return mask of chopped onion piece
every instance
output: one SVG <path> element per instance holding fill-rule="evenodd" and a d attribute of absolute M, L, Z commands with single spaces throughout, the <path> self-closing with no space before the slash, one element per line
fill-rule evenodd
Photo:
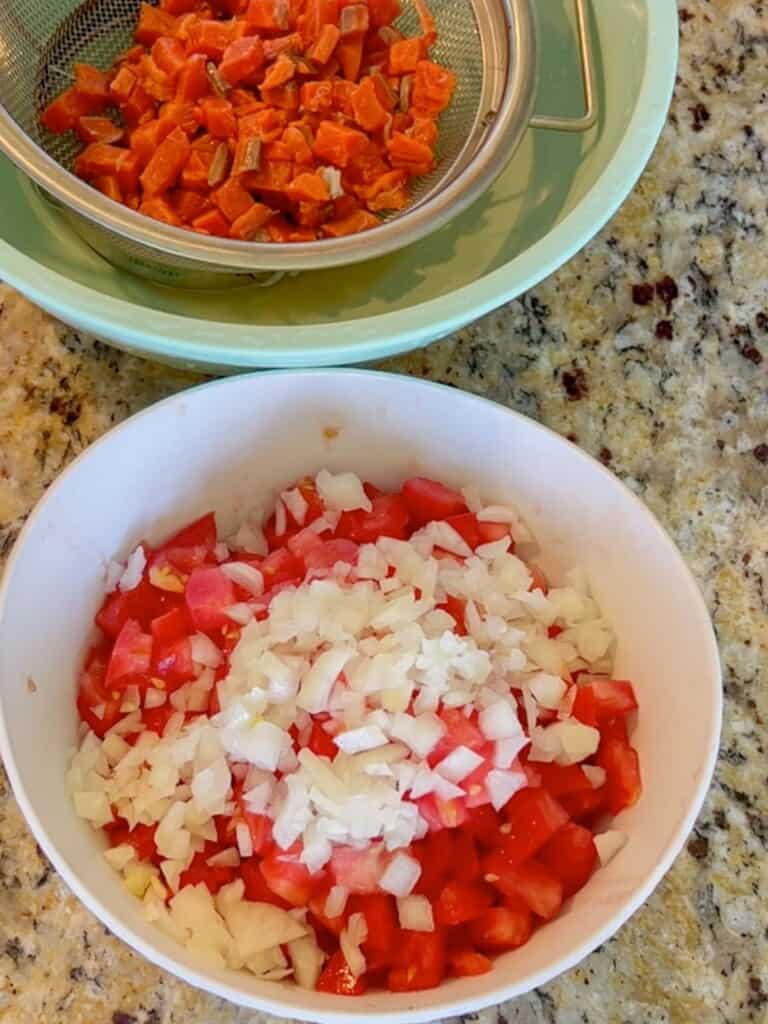
<path fill-rule="evenodd" d="M 254 596 L 260 596 L 264 591 L 264 577 L 260 570 L 245 562 L 240 561 L 222 564 L 221 568 L 223 573 L 236 584 Z"/>
<path fill-rule="evenodd" d="M 127 592 L 136 588 L 141 581 L 147 562 L 145 552 L 142 545 L 139 545 L 131 554 L 127 560 L 125 569 L 120 578 L 118 586 L 120 591 Z"/>
<path fill-rule="evenodd" d="M 421 873 L 421 864 L 414 858 L 402 853 L 398 853 L 393 858 L 379 881 L 379 888 L 397 897 L 403 897 L 411 893 Z"/>
<path fill-rule="evenodd" d="M 281 492 L 280 496 L 287 510 L 295 522 L 299 526 L 303 526 L 309 506 L 304 496 L 299 488 L 294 488 L 290 490 Z"/>
<path fill-rule="evenodd" d="M 243 822 L 238 822 L 235 829 L 236 840 L 239 854 L 241 858 L 245 859 L 251 857 L 254 852 L 252 838 L 249 826 Z"/>
<path fill-rule="evenodd" d="M 494 809 L 499 811 L 517 791 L 528 785 L 527 777 L 523 771 L 508 771 L 493 769 L 488 774 L 486 778 L 486 787 Z"/>
<path fill-rule="evenodd" d="M 483 763 L 483 757 L 463 745 L 457 747 L 434 767 L 435 772 L 452 782 L 459 783 Z"/>
<path fill-rule="evenodd" d="M 348 897 L 348 891 L 344 886 L 338 885 L 333 885 L 328 892 L 324 906 L 324 914 L 329 918 L 334 918 L 340 916 L 344 911 Z"/>
<path fill-rule="evenodd" d="M 398 915 L 401 928 L 412 931 L 433 932 L 435 928 L 431 902 L 426 896 L 410 894 L 397 900 Z"/>
<path fill-rule="evenodd" d="M 582 765 L 582 769 L 589 780 L 593 788 L 600 788 L 605 784 L 607 776 L 605 770 L 599 766 L 585 765 Z"/>
<path fill-rule="evenodd" d="M 480 711 L 478 718 L 479 727 L 488 740 L 500 740 L 524 735 L 515 707 L 509 701 L 499 700 Z"/>
<path fill-rule="evenodd" d="M 208 636 L 202 633 L 197 633 L 191 637 L 190 642 L 192 660 L 206 667 L 213 668 L 217 668 L 221 663 L 223 659 L 221 652 L 218 648 Z"/>
<path fill-rule="evenodd" d="M 594 836 L 594 840 L 601 866 L 606 866 L 626 844 L 628 837 L 625 832 L 618 830 L 610 830 Z"/>
<path fill-rule="evenodd" d="M 334 743 L 346 754 L 356 754 L 386 745 L 388 741 L 386 736 L 378 726 L 368 725 L 359 728 L 338 734 L 334 738 Z"/>
<path fill-rule="evenodd" d="M 240 855 L 238 849 L 230 847 L 213 855 L 206 860 L 206 864 L 211 867 L 238 867 L 240 863 Z"/>
<path fill-rule="evenodd" d="M 346 927 L 342 929 L 339 939 L 340 948 L 351 973 L 357 978 L 366 971 L 366 960 L 359 946 L 368 938 L 368 930 L 365 916 L 361 913 L 352 913 L 349 918 Z"/>
<path fill-rule="evenodd" d="M 366 495 L 361 481 L 354 473 L 348 472 L 333 475 L 324 469 L 317 474 L 316 481 L 317 490 L 324 504 L 330 509 L 341 511 L 350 511 L 361 509 L 370 512 L 372 508 L 371 500 Z"/>
<path fill-rule="evenodd" d="M 401 740 L 420 758 L 425 758 L 436 745 L 445 732 L 445 725 L 434 713 L 426 712 L 415 717 L 406 713 L 396 714 L 391 732 L 392 738 Z"/>
<path fill-rule="evenodd" d="M 314 990 L 325 959 L 325 955 L 315 939 L 314 934 L 310 933 L 287 943 L 287 952 L 293 966 L 294 976 L 297 984 L 304 989 Z"/>

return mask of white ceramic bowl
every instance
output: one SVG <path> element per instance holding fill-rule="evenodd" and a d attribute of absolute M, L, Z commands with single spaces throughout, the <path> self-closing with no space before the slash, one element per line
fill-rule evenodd
<path fill-rule="evenodd" d="M 122 424 L 89 449 L 53 485 L 28 522 L 11 557 L 0 594 L 0 665 L 3 756 L 18 800 L 39 843 L 70 887 L 106 926 L 150 960 L 196 985 L 241 1004 L 285 1016 L 323 1022 L 386 1021 L 402 1023 L 452 1016 L 519 995 L 568 969 L 611 935 L 643 903 L 680 850 L 705 796 L 717 750 L 721 711 L 718 653 L 703 601 L 678 552 L 648 510 L 602 466 L 552 432 L 504 408 L 457 391 L 412 379 L 355 371 L 308 371 L 230 378 L 175 396 Z M 100 838 L 74 814 L 63 776 L 76 739 L 75 682 L 93 614 L 101 598 L 105 560 L 128 552 L 142 536 L 152 541 L 212 507 L 229 529 L 265 488 L 283 485 L 322 466 L 351 469 L 383 486 L 416 472 L 430 473 L 450 483 L 475 482 L 490 497 L 518 502 L 545 553 L 544 566 L 553 575 L 572 565 L 583 566 L 619 639 L 617 674 L 634 679 L 641 707 L 635 738 L 645 785 L 642 799 L 619 820 L 631 838 L 626 848 L 579 893 L 561 916 L 537 932 L 526 946 L 501 958 L 490 975 L 449 981 L 436 990 L 410 994 L 372 993 L 357 999 L 323 995 L 229 971 L 211 971 L 142 919 L 139 906 L 99 854 Z M 328 425 L 339 429 L 333 441 L 323 431 Z"/>

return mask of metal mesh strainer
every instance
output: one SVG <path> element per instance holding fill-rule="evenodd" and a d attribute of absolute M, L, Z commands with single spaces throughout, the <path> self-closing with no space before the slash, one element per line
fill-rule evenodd
<path fill-rule="evenodd" d="M 452 103 L 441 117 L 437 169 L 417 183 L 410 207 L 362 235 L 301 244 L 279 245 L 209 238 L 156 222 L 112 202 L 69 173 L 78 146 L 74 138 L 47 134 L 39 125 L 39 115 L 48 103 L 72 82 L 72 63 L 83 60 L 106 70 L 131 43 L 140 0 L 16 0 L 0 3 L 0 147 L 54 199 L 92 246 L 119 265 L 173 284 L 201 284 L 207 275 L 222 284 L 221 274 L 300 270 L 357 262 L 397 250 L 442 226 L 486 189 L 510 159 L 530 119 L 536 64 L 534 20 L 530 0 L 432 0 L 439 36 L 434 58 L 456 72 L 458 83 Z M 398 26 L 410 35 L 418 31 L 416 13 L 407 2 Z"/>

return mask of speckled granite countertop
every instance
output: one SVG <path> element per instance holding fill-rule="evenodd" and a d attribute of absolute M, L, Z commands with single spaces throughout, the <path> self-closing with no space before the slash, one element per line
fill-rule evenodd
<path fill-rule="evenodd" d="M 716 782 L 686 849 L 648 904 L 612 940 L 575 970 L 525 998 L 465 1019 L 483 1024 L 705 1024 L 768 1021 L 768 395 L 768 5 L 762 0 L 686 0 L 682 14 L 682 59 L 675 103 L 656 156 L 624 209 L 583 253 L 534 292 L 430 349 L 386 364 L 387 368 L 445 381 L 501 401 L 550 425 L 600 458 L 640 494 L 676 539 L 707 597 L 722 647 L 727 708 Z M 36 849 L 3 776 L 0 780 L 0 1021 L 16 1024 L 259 1024 L 269 1019 L 202 995 L 145 963 L 114 938 L 73 898 Z M 0 560 L 34 502 L 66 463 L 110 425 L 161 397 L 195 382 L 195 378 L 125 356 L 57 324 L 0 285 Z"/>

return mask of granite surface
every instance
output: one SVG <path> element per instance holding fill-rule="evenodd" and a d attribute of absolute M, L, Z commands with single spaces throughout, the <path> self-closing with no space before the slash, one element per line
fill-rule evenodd
<path fill-rule="evenodd" d="M 641 495 L 674 536 L 707 597 L 721 645 L 727 711 L 715 783 L 687 847 L 653 897 L 615 937 L 576 969 L 526 998 L 464 1019 L 482 1024 L 678 1024 L 768 1021 L 768 419 L 768 6 L 761 0 L 687 0 L 681 8 L 682 58 L 673 109 L 653 161 L 624 208 L 588 248 L 539 288 L 429 350 L 388 362 L 385 367 L 448 382 L 493 398 L 543 421 L 595 454 Z M 0 1021 L 17 1024 L 258 1024 L 268 1020 L 197 992 L 142 961 L 104 930 L 59 881 L 31 838 L 3 776 L 0 780 Z M 196 378 L 136 360 L 56 324 L 7 288 L 0 287 L 0 560 L 8 551 L 27 512 L 66 463 L 112 424 L 157 399 L 195 382 Z"/>

